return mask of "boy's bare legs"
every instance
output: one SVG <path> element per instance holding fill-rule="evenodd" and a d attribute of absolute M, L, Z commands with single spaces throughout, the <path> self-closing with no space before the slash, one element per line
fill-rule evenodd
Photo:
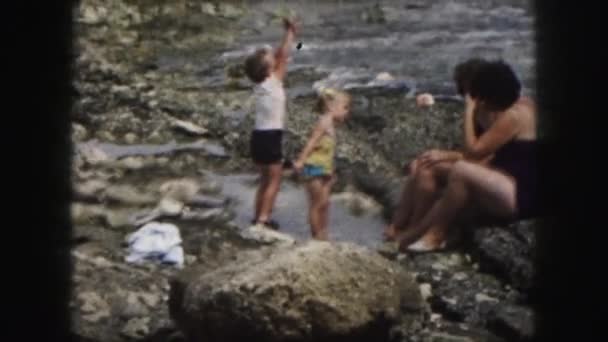
<path fill-rule="evenodd" d="M 256 222 L 260 216 L 262 208 L 263 198 L 264 193 L 265 193 L 268 186 L 269 180 L 269 175 L 268 168 L 264 165 L 259 165 L 258 168 L 259 168 L 260 178 L 255 200 L 255 213 L 254 217 Z"/>
<path fill-rule="evenodd" d="M 267 222 L 271 215 L 278 192 L 280 188 L 282 173 L 282 164 L 280 163 L 261 166 L 262 181 L 266 180 L 261 184 L 255 199 L 259 201 L 259 212 L 256 202 L 256 209 L 257 213 L 256 221 Z"/>

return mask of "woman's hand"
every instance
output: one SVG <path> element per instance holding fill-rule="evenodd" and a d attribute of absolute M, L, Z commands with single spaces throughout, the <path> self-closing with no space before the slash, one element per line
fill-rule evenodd
<path fill-rule="evenodd" d="M 465 114 L 467 115 L 471 115 L 474 113 L 477 104 L 475 99 L 473 99 L 468 92 L 465 96 Z"/>
<path fill-rule="evenodd" d="M 447 152 L 435 149 L 424 152 L 416 159 L 416 168 L 426 167 L 441 161 L 449 159 L 449 156 Z"/>

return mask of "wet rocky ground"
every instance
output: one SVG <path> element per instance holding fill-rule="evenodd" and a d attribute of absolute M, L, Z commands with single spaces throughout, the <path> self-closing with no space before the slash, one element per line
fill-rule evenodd
<path fill-rule="evenodd" d="M 347 87 L 355 99 L 352 118 L 339 132 L 338 165 L 339 180 L 332 196 L 331 239 L 364 245 L 401 265 L 413 275 L 433 313 L 415 330 L 405 328 L 393 339 L 405 341 L 476 341 L 525 340 L 532 330 L 528 296 L 532 274 L 533 236 L 534 221 L 466 231 L 461 243 L 445 253 L 405 256 L 380 243 L 381 233 L 402 180 L 402 166 L 420 151 L 432 147 L 456 147 L 460 141 L 461 104 L 451 84 L 451 67 L 470 56 L 502 56 L 515 66 L 530 94 L 534 88 L 532 18 L 523 1 L 379 1 L 377 5 L 362 1 L 290 1 L 237 1 L 207 2 L 201 1 L 83 0 L 75 10 L 77 30 L 74 89 L 77 99 L 72 114 L 74 202 L 72 208 L 74 221 L 73 330 L 84 341 L 183 341 L 183 337 L 168 315 L 169 280 L 182 270 L 174 266 L 155 263 L 126 264 L 126 237 L 140 226 L 137 220 L 151 213 L 157 216 L 155 220 L 175 224 L 180 229 L 186 269 L 213 270 L 246 251 L 267 247 L 268 241 L 246 233 L 256 179 L 248 155 L 248 134 L 252 125 L 250 85 L 242 73 L 242 56 L 260 44 L 276 44 L 281 34 L 279 16 L 294 11 L 303 16 L 302 49 L 294 50 L 287 81 L 289 100 L 285 152 L 294 157 L 304 143 L 313 119 L 314 89 L 324 83 Z M 283 225 L 283 231 L 301 241 L 307 240 L 306 198 L 301 185 L 287 176 L 277 203 L 276 215 Z M 422 90 L 436 94 L 437 104 L 430 108 L 416 108 L 413 96 Z"/>

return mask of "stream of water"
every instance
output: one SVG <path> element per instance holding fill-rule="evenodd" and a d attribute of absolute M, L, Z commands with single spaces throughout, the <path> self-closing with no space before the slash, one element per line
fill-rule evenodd
<path fill-rule="evenodd" d="M 330 208 L 330 215 L 328 231 L 329 239 L 336 241 L 344 241 L 353 242 L 371 247 L 378 247 L 381 242 L 384 222 L 378 213 L 364 213 L 358 215 L 344 205 L 334 196 L 331 201 Z M 273 218 L 278 221 L 281 226 L 280 231 L 290 234 L 300 241 L 311 237 L 308 221 L 308 199 L 304 185 L 285 180 L 278 195 L 274 209 Z M 212 174 L 206 174 L 211 179 L 223 184 L 222 194 L 236 201 L 234 208 L 236 216 L 235 221 L 240 227 L 248 227 L 253 216 L 254 201 L 257 184 L 257 175 L 247 174 L 224 175 Z"/>

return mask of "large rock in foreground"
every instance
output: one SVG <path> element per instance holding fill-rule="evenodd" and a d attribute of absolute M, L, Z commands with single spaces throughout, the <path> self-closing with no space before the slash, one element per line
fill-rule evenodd
<path fill-rule="evenodd" d="M 331 244 L 326 242 L 311 241 L 295 247 L 271 248 L 245 253 L 232 262 L 206 274 L 197 274 L 196 270 L 185 271 L 171 282 L 170 312 L 173 319 L 191 341 L 350 341 L 385 341 L 389 339 L 389 331 L 395 324 L 415 326 L 423 317 L 426 307 L 416 282 L 396 264 L 367 249 L 347 243 Z"/>

